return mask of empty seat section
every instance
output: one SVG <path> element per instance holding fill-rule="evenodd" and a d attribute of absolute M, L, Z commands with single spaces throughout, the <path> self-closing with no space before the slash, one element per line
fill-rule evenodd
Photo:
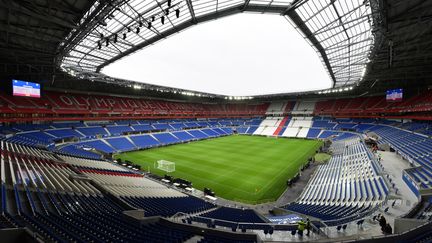
<path fill-rule="evenodd" d="M 128 151 L 136 149 L 136 148 L 127 138 L 123 137 L 118 137 L 120 138 L 111 138 L 105 139 L 109 144 L 117 150 L 121 152 L 124 151 Z"/>
<path fill-rule="evenodd" d="M 81 143 L 79 144 L 85 147 L 88 147 L 93 148 L 97 150 L 101 151 L 105 153 L 111 153 L 115 152 L 115 149 L 111 147 L 102 141 L 100 140 L 93 140 L 95 141 L 90 141 Z"/>
<path fill-rule="evenodd" d="M 167 133 L 157 133 L 152 135 L 162 144 L 170 144 L 179 142 L 180 140 L 172 135 L 173 134 Z"/>
<path fill-rule="evenodd" d="M 188 134 L 189 133 L 193 136 L 198 139 L 204 139 L 209 137 L 208 135 L 204 133 L 199 130 L 188 130 Z"/>
<path fill-rule="evenodd" d="M 60 139 L 67 138 L 78 137 L 83 137 L 83 136 L 74 130 L 70 128 L 66 128 L 66 129 L 47 130 L 45 132 L 50 134 L 58 138 L 62 138 Z"/>
<path fill-rule="evenodd" d="M 134 143 L 134 144 L 140 148 L 146 148 L 153 147 L 161 144 L 158 141 L 150 135 L 139 135 L 137 136 L 130 136 L 130 138 Z"/>
<path fill-rule="evenodd" d="M 169 130 L 173 128 L 167 124 L 163 124 L 153 123 L 152 126 L 157 130 Z"/>
<path fill-rule="evenodd" d="M 314 128 L 310 128 L 306 137 L 309 138 L 317 138 L 321 131 L 321 129 Z"/>
<path fill-rule="evenodd" d="M 191 196 L 186 197 L 164 198 L 157 198 L 135 197 L 123 197 L 121 198 L 131 205 L 138 208 L 142 208 L 144 211 L 146 216 L 154 216 L 158 215 L 166 217 L 172 216 L 178 212 L 189 213 L 198 213 L 215 207 L 214 205 L 206 202 L 202 200 Z"/>
<path fill-rule="evenodd" d="M 106 131 L 101 127 L 81 127 L 76 129 L 83 134 L 88 137 L 97 137 L 95 136 L 100 135 L 107 136 L 108 135 Z"/>
<path fill-rule="evenodd" d="M 132 128 L 126 125 L 118 125 L 116 126 L 107 126 L 106 128 L 112 136 L 113 135 L 121 135 L 128 132 L 132 132 L 133 131 Z"/>
<path fill-rule="evenodd" d="M 220 135 L 220 134 L 216 132 L 211 129 L 202 129 L 201 131 L 210 137 L 215 137 Z"/>
<path fill-rule="evenodd" d="M 182 141 L 188 141 L 193 140 L 196 138 L 194 137 L 188 133 L 184 131 L 179 131 L 177 132 L 176 132 L 171 133 Z"/>
<path fill-rule="evenodd" d="M 134 130 L 135 131 L 139 132 L 150 131 L 157 130 L 151 125 L 147 124 L 144 124 L 140 125 L 134 125 L 132 126 Z"/>
<path fill-rule="evenodd" d="M 331 136 L 335 136 L 339 134 L 338 132 L 328 131 L 323 131 L 319 136 L 319 138 L 325 139 L 331 137 Z"/>
<path fill-rule="evenodd" d="M 249 209 L 240 209 L 234 208 L 222 207 L 207 213 L 200 215 L 204 217 L 228 221 L 237 222 L 259 223 L 263 223 L 267 222 L 265 221 L 254 212 L 256 211 Z"/>

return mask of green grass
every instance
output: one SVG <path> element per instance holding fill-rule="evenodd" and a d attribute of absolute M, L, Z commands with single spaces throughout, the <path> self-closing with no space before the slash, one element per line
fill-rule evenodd
<path fill-rule="evenodd" d="M 329 161 L 331 157 L 332 156 L 326 153 L 317 153 L 315 156 L 315 161 L 318 162 L 322 163 L 325 162 Z"/>
<path fill-rule="evenodd" d="M 201 190 L 205 187 L 211 188 L 217 196 L 227 199 L 252 204 L 256 204 L 276 200 L 286 188 L 286 181 L 294 176 L 306 162 L 308 158 L 313 156 L 318 148 L 323 142 L 312 140 L 278 138 L 272 138 L 253 136 L 232 135 L 232 136 L 224 137 L 140 151 L 130 152 L 118 155 L 116 157 L 141 165 L 143 170 L 149 169 L 153 173 L 160 175 L 167 173 L 153 167 L 157 160 L 166 160 L 174 162 L 177 170 L 169 175 L 190 180 L 194 187 Z"/>

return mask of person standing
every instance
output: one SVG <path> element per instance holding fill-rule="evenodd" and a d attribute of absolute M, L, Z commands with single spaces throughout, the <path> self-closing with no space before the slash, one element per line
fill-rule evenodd
<path fill-rule="evenodd" d="M 298 224 L 298 233 L 301 237 L 303 236 L 303 232 L 305 229 L 306 224 L 303 220 L 303 219 L 299 221 Z"/>
<path fill-rule="evenodd" d="M 306 222 L 306 226 L 305 227 L 307 231 L 306 236 L 309 236 L 311 228 L 311 223 L 309 218 L 307 218 Z"/>
<path fill-rule="evenodd" d="M 385 231 L 383 230 L 387 223 L 385 218 L 384 215 L 381 215 L 381 218 L 379 220 L 379 224 L 381 227 L 382 231 Z"/>

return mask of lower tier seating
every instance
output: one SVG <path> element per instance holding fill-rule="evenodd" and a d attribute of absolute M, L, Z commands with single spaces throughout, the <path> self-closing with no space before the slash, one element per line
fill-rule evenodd
<path fill-rule="evenodd" d="M 172 216 L 179 212 L 190 214 L 197 213 L 216 207 L 214 205 L 197 198 L 188 196 L 188 197 L 161 198 L 155 198 L 133 197 L 123 197 L 121 198 L 134 207 L 143 209 L 146 216 L 153 216 L 157 215 L 167 217 Z"/>

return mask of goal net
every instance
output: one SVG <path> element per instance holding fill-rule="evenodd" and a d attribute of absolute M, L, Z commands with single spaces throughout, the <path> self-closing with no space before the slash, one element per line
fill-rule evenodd
<path fill-rule="evenodd" d="M 159 160 L 158 162 L 157 160 L 157 169 L 159 169 L 166 172 L 174 172 L 175 170 L 175 163 L 170 161 L 163 160 Z"/>

